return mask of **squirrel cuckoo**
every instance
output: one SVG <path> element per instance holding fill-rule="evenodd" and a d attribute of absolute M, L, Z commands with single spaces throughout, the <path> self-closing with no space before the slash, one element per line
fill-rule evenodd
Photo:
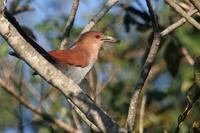
<path fill-rule="evenodd" d="M 91 32 L 87 32 L 81 35 L 79 39 L 76 43 L 74 47 L 69 49 L 63 50 L 57 50 L 49 51 L 48 53 L 56 62 L 60 67 L 62 70 L 64 69 L 65 74 L 75 82 L 75 83 L 80 84 L 80 83 L 93 66 L 98 57 L 99 52 L 102 47 L 103 44 L 107 43 L 112 44 L 117 43 L 120 41 L 112 37 L 104 35 L 103 33 L 99 32 L 89 31 Z"/>
<path fill-rule="evenodd" d="M 100 32 L 90 31 L 85 33 L 81 35 L 79 39 L 73 47 L 69 49 L 63 50 L 55 50 L 47 52 L 39 45 L 25 33 L 19 24 L 13 16 L 6 10 L 4 10 L 4 15 L 8 20 L 10 23 L 14 25 L 17 30 L 31 46 L 32 46 L 46 59 L 57 67 L 61 68 L 62 72 L 64 70 L 65 74 L 75 82 L 75 83 L 80 84 L 80 83 L 89 71 L 93 66 L 98 57 L 98 55 L 99 51 L 104 43 L 111 43 L 111 44 L 120 42 L 119 41 L 119 40 L 109 36 L 107 36 Z M 10 55 L 20 58 L 21 57 L 14 52 L 10 52 Z"/>

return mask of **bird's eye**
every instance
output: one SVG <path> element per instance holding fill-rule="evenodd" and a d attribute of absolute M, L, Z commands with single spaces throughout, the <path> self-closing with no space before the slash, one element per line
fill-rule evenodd
<path fill-rule="evenodd" d="M 99 39 L 100 37 L 99 33 L 98 35 L 97 33 L 95 36 L 96 39 Z"/>

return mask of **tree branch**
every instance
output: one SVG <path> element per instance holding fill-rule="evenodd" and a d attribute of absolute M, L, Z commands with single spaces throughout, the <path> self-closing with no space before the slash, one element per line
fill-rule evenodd
<path fill-rule="evenodd" d="M 93 130 L 97 132 L 100 132 L 99 128 L 90 121 L 88 119 L 86 116 L 86 115 L 83 114 L 83 112 L 81 112 L 79 108 L 73 104 L 69 99 L 68 101 L 71 105 L 73 109 L 74 109 L 77 114 L 79 114 L 79 115 L 86 124 Z"/>
<path fill-rule="evenodd" d="M 104 5 L 102 9 L 92 18 L 82 31 L 81 34 L 82 34 L 89 31 L 100 21 L 111 8 L 120 0 L 108 0 Z"/>
<path fill-rule="evenodd" d="M 52 63 L 55 62 L 48 53 L 33 40 L 28 36 L 26 34 L 20 26 L 16 20 L 10 13 L 5 10 L 5 12 L 4 12 L 6 17 L 14 26 L 17 30 L 27 42 L 29 42 L 30 45 L 34 48 L 41 54 L 50 62 Z M 89 127 L 91 124 L 92 123 L 88 121 L 90 120 L 86 120 L 87 116 L 86 118 L 85 115 L 77 108 L 79 107 L 74 108 L 76 107 L 73 108 L 77 110 L 76 111 L 79 115 L 88 125 Z M 17 55 L 19 59 L 20 57 L 19 55 L 15 53 L 15 55 Z M 69 102 L 74 105 L 71 106 L 77 106 L 72 103 L 72 102 Z M 96 128 L 92 128 L 92 129 L 96 131 Z M 96 127 L 95 125 L 91 127 Z M 69 99 L 66 100 L 70 101 Z M 56 64 L 55 66 L 57 66 Z M 77 111 L 78 110 L 80 111 Z"/>
<path fill-rule="evenodd" d="M 66 49 L 67 48 L 68 40 L 69 36 L 70 38 L 70 32 L 71 30 L 75 19 L 76 13 L 78 9 L 79 4 L 79 0 L 74 0 L 70 13 L 69 18 L 68 16 L 68 20 L 65 27 L 66 27 L 65 31 L 63 35 L 63 37 L 61 43 L 60 49 Z"/>
<path fill-rule="evenodd" d="M 184 47 L 181 48 L 182 54 L 183 54 L 185 58 L 192 67 L 194 64 L 194 60 L 190 54 L 189 54 L 188 50 Z"/>
<path fill-rule="evenodd" d="M 160 33 L 162 37 L 166 36 L 167 35 L 179 27 L 183 25 L 186 21 L 187 20 L 183 17 L 176 22 L 172 24 L 165 29 Z M 195 9 L 190 11 L 186 14 L 189 16 L 191 16 L 198 12 L 199 11 Z"/>
<path fill-rule="evenodd" d="M 172 0 L 165 0 L 177 13 L 183 17 L 191 24 L 199 30 L 200 30 L 200 25 L 195 19 L 190 16 L 180 7 Z"/>
<path fill-rule="evenodd" d="M 7 92 L 17 100 L 28 109 L 32 111 L 34 113 L 40 116 L 45 120 L 56 125 L 57 126 L 61 128 L 67 132 L 76 133 L 82 133 L 79 130 L 75 129 L 69 125 L 60 120 L 54 118 L 49 114 L 45 112 L 43 112 L 34 107 L 31 103 L 24 99 L 23 96 L 18 96 L 14 90 L 14 88 L 11 84 L 7 83 L 4 81 L 0 79 L 0 84 L 6 92 Z"/>
<path fill-rule="evenodd" d="M 21 58 L 35 70 L 48 82 L 52 85 L 59 90 L 75 104 L 86 116 L 90 121 L 96 125 L 104 132 L 108 132 L 112 133 L 113 132 L 117 133 L 119 130 L 118 126 L 115 121 L 110 118 L 101 108 L 97 107 L 95 103 L 91 100 L 89 96 L 83 92 L 81 88 L 77 85 L 70 79 L 64 75 L 61 71 L 57 69 L 51 64 L 42 56 L 26 41 L 9 21 L 3 16 L 3 12 L 1 11 L 0 12 L 0 33 L 2 36 Z M 4 1 L 0 1 L 1 4 Z M 3 7 L 0 7 L 1 10 L 2 8 Z"/>
<path fill-rule="evenodd" d="M 135 90 L 134 94 L 132 96 L 129 108 L 129 110 L 126 123 L 126 128 L 128 132 L 129 133 L 131 133 L 133 129 L 134 121 L 135 123 L 136 110 L 138 102 L 139 97 L 142 89 L 150 71 L 157 54 L 160 47 L 160 35 L 158 22 L 156 18 L 156 16 L 153 11 L 152 5 L 150 1 L 151 0 L 146 0 L 148 6 L 152 21 L 152 25 L 154 30 L 154 38 L 148 55 L 142 70 L 139 78 L 137 82 L 134 90 Z"/>
<path fill-rule="evenodd" d="M 144 121 L 144 116 L 146 101 L 146 96 L 145 94 L 142 98 L 142 101 L 140 109 L 140 113 L 139 126 L 139 133 L 143 133 L 144 127 L 143 125 Z"/>
<path fill-rule="evenodd" d="M 34 9 L 30 6 L 24 6 L 20 7 L 17 7 L 13 13 L 11 14 L 15 15 L 23 12 L 30 11 L 34 11 Z"/>
<path fill-rule="evenodd" d="M 200 1 L 196 0 L 190 0 L 190 1 L 198 10 L 199 13 L 200 11 Z"/>
<path fill-rule="evenodd" d="M 174 30 L 182 25 L 186 22 L 187 18 L 184 17 L 179 20 L 173 24 L 169 26 L 161 32 L 162 33 L 157 32 L 159 28 L 158 25 L 156 18 L 156 16 L 154 15 L 150 1 L 151 0 L 147 0 L 147 4 L 151 15 L 154 32 L 154 37 L 151 48 L 145 63 L 141 72 L 140 77 L 137 82 L 135 88 L 136 91 L 134 93 L 131 99 L 130 105 L 129 107 L 129 111 L 126 123 L 126 128 L 130 133 L 132 130 L 132 128 L 134 124 L 136 113 L 136 109 L 138 101 L 139 96 L 141 91 L 148 76 L 149 72 L 151 69 L 153 62 L 154 61 L 159 49 L 160 45 L 160 37 L 163 37 L 167 35 Z M 195 8 L 194 10 L 189 11 L 186 16 L 190 16 L 198 12 Z M 169 1 L 171 0 L 167 0 Z"/>

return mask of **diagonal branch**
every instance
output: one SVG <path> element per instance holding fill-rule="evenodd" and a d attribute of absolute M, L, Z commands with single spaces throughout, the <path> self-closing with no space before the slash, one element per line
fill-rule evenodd
<path fill-rule="evenodd" d="M 179 27 L 183 25 L 186 21 L 187 20 L 183 17 L 177 21 L 169 26 L 160 33 L 162 37 L 166 36 L 167 35 Z M 191 16 L 199 11 L 197 9 L 193 9 L 195 10 L 188 11 L 187 15 L 190 16 Z"/>
<path fill-rule="evenodd" d="M 117 133 L 119 131 L 118 124 L 107 115 L 107 113 L 100 108 L 92 101 L 88 95 L 83 92 L 83 90 L 70 79 L 64 75 L 61 71 L 57 69 L 51 64 L 30 45 L 21 35 L 9 21 L 3 16 L 3 12 L 1 11 L 0 12 L 0 33 L 1 35 L 22 59 L 41 75 L 43 78 L 53 86 L 59 90 L 75 104 L 86 116 L 92 123 L 96 125 L 104 132 L 115 132 Z M 3 2 L 1 1 L 0 1 L 1 4 Z M 0 9 L 2 9 L 2 7 L 0 7 Z"/>
<path fill-rule="evenodd" d="M 68 20 L 65 27 L 66 27 L 65 31 L 63 35 L 63 37 L 61 43 L 60 49 L 64 49 L 67 48 L 68 40 L 68 39 L 70 36 L 70 32 L 71 30 L 75 19 L 76 13 L 78 9 L 79 4 L 79 0 L 74 0 L 70 13 L 70 14 L 68 18 Z"/>
<path fill-rule="evenodd" d="M 200 1 L 198 0 L 190 0 L 190 1 L 198 10 L 199 13 L 200 11 Z"/>
<path fill-rule="evenodd" d="M 103 18 L 106 14 L 114 5 L 118 3 L 119 0 L 108 0 L 104 5 L 102 9 L 92 18 L 82 31 L 81 34 L 82 34 L 89 31 Z"/>
<path fill-rule="evenodd" d="M 129 133 L 131 133 L 133 129 L 134 121 L 135 123 L 136 111 L 139 97 L 145 82 L 147 78 L 152 66 L 157 54 L 160 47 L 160 35 L 158 22 L 154 13 L 150 0 L 146 0 L 148 6 L 152 21 L 152 25 L 154 30 L 154 38 L 148 55 L 142 70 L 140 74 L 140 76 L 135 86 L 135 91 L 133 95 L 132 96 L 129 108 L 129 110 L 126 123 L 126 128 L 128 132 Z"/>
<path fill-rule="evenodd" d="M 7 92 L 17 100 L 28 109 L 32 111 L 34 113 L 40 116 L 45 120 L 49 122 L 54 124 L 67 132 L 76 133 L 80 133 L 80 131 L 76 129 L 75 129 L 69 125 L 60 120 L 54 118 L 49 114 L 41 111 L 34 107 L 31 103 L 26 100 L 25 100 L 23 96 L 18 96 L 14 90 L 14 88 L 11 84 L 7 83 L 3 80 L 0 80 L 0 84 L 6 92 Z"/>
<path fill-rule="evenodd" d="M 182 46 L 181 51 L 188 63 L 192 66 L 194 65 L 194 60 L 190 54 L 189 54 L 188 50 L 184 47 L 183 48 Z"/>
<path fill-rule="evenodd" d="M 199 30 L 200 30 L 200 25 L 195 19 L 190 16 L 179 6 L 172 0 L 165 0 L 177 13 L 183 17 L 191 24 L 196 28 Z"/>

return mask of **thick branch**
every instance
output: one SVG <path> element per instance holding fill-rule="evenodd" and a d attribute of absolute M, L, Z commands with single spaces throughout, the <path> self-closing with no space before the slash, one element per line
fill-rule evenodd
<path fill-rule="evenodd" d="M 159 28 L 158 25 L 155 15 L 153 15 L 152 8 L 152 7 L 149 0 L 147 0 L 148 5 L 150 13 L 151 13 L 151 17 L 153 21 L 154 35 L 154 39 L 152 43 L 151 49 L 149 53 L 140 75 L 140 77 L 137 83 L 136 84 L 135 90 L 136 90 L 133 95 L 131 101 L 129 108 L 129 111 L 126 124 L 126 128 L 127 128 L 129 133 L 130 131 L 131 133 L 132 129 L 135 119 L 136 113 L 136 109 L 138 100 L 141 90 L 143 87 L 146 80 L 148 76 L 149 72 L 151 69 L 153 62 L 154 61 L 159 49 L 160 45 L 160 37 L 163 37 L 167 35 L 174 30 L 182 25 L 186 22 L 186 18 L 182 18 L 173 24 L 169 26 L 159 34 L 160 33 L 156 33 L 157 30 Z M 189 11 L 187 14 L 187 16 L 190 16 L 198 12 L 197 11 L 195 8 L 195 10 Z M 156 27 L 157 24 L 157 28 Z"/>
<path fill-rule="evenodd" d="M 142 70 L 139 78 L 137 82 L 135 87 L 135 91 L 133 95 L 132 94 L 131 102 L 129 108 L 129 110 L 126 123 L 126 128 L 129 133 L 132 132 L 134 123 L 135 121 L 136 111 L 139 97 L 142 89 L 150 71 L 157 54 L 160 47 L 160 37 L 158 21 L 157 22 L 156 16 L 153 11 L 152 6 L 150 0 L 145 0 L 147 1 L 147 5 L 149 9 L 150 15 L 151 13 L 152 24 L 154 31 L 154 38 L 148 55 Z"/>
<path fill-rule="evenodd" d="M 147 78 L 152 66 L 159 49 L 160 45 L 160 37 L 156 35 L 155 34 L 152 44 L 151 48 L 145 63 L 143 67 L 142 71 L 138 80 L 135 86 L 135 91 L 133 95 L 132 94 L 131 102 L 130 102 L 128 115 L 126 123 L 126 127 L 129 133 L 130 132 L 131 132 L 135 121 L 136 111 L 138 100 L 142 89 Z"/>
<path fill-rule="evenodd" d="M 64 33 L 63 36 L 61 43 L 60 49 L 64 49 L 67 48 L 68 40 L 68 39 L 70 36 L 70 32 L 72 28 L 75 18 L 76 14 L 79 4 L 79 0 L 74 0 L 71 11 L 70 12 L 70 16 L 69 14 L 68 20 L 66 24 L 66 28 Z"/>
<path fill-rule="evenodd" d="M 41 111 L 36 108 L 29 102 L 22 97 L 24 96 L 18 96 L 14 90 L 13 86 L 9 85 L 9 84 L 2 80 L 0 80 L 0 84 L 4 89 L 7 92 L 17 100 L 28 109 L 32 111 L 34 113 L 40 116 L 45 120 L 52 123 L 61 128 L 67 132 L 76 133 L 81 133 L 80 131 L 75 129 L 69 125 L 60 120 L 54 118 L 49 114 Z"/>
<path fill-rule="evenodd" d="M 111 8 L 120 0 L 108 0 L 100 11 L 92 18 L 82 31 L 81 34 L 82 34 L 89 31 L 100 21 Z"/>
<path fill-rule="evenodd" d="M 85 114 L 88 119 L 96 125 L 104 132 L 118 132 L 118 126 L 101 108 L 97 107 L 95 103 L 82 91 L 82 89 L 71 80 L 64 75 L 61 71 L 57 69 L 51 64 L 32 47 L 20 34 L 15 28 L 14 26 L 9 23 L 2 13 L 0 15 L 0 33 L 2 36 L 21 58 L 35 70 L 48 82 L 52 85 L 57 88 L 75 104 Z"/>
<path fill-rule="evenodd" d="M 190 16 L 180 7 L 172 0 L 165 0 L 177 13 L 186 19 L 187 19 L 187 21 L 199 30 L 200 30 L 200 25 L 195 19 Z"/>

